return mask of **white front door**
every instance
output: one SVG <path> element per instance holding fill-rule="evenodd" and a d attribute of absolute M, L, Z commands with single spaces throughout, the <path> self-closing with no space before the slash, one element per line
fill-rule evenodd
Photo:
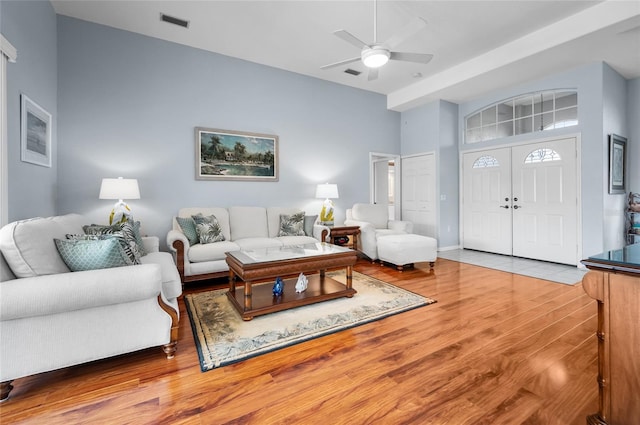
<path fill-rule="evenodd" d="M 578 232 L 577 155 L 577 143 L 574 137 L 505 148 L 463 153 L 463 247 L 495 253 L 575 265 L 578 261 L 577 240 Z"/>
<path fill-rule="evenodd" d="M 576 142 L 575 137 L 553 141 L 512 147 L 513 187 L 513 255 L 517 256 L 569 264 L 577 264 L 577 197 Z"/>
<path fill-rule="evenodd" d="M 510 147 L 479 152 L 465 153 L 463 159 L 463 248 L 473 249 L 509 255 L 512 254 L 511 178 L 511 156 Z"/>
<path fill-rule="evenodd" d="M 402 220 L 411 221 L 413 224 L 413 233 L 437 238 L 436 223 L 436 211 L 437 205 L 435 197 L 436 193 L 436 179 L 435 154 L 432 153 L 428 154 L 402 158 L 402 164 L 401 168 L 402 178 Z"/>

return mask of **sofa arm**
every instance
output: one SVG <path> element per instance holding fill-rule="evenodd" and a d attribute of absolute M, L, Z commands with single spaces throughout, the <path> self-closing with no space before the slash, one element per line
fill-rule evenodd
<path fill-rule="evenodd" d="M 147 253 L 155 252 L 159 252 L 159 238 L 156 236 L 144 236 L 146 237 L 142 237 L 142 240 L 144 248 Z"/>
<path fill-rule="evenodd" d="M 72 272 L 16 279 L 0 283 L 0 321 L 48 315 L 109 305 L 114 305 L 157 297 L 162 292 L 162 279 L 160 266 L 156 264 L 139 265 L 77 272 Z"/>
<path fill-rule="evenodd" d="M 180 231 L 172 229 L 168 232 L 166 242 L 171 253 L 173 254 L 176 266 L 180 276 L 181 282 L 185 283 L 185 271 L 189 269 L 189 262 L 187 254 L 190 244 L 186 236 Z"/>
<path fill-rule="evenodd" d="M 315 224 L 314 223 L 313 232 L 313 237 L 318 240 L 322 242 L 328 242 L 325 240 L 323 240 L 322 236 L 323 232 L 326 232 L 326 236 L 330 234 L 330 227 L 325 225 Z"/>
<path fill-rule="evenodd" d="M 408 233 L 412 233 L 413 229 L 413 223 L 408 221 L 394 220 L 389 220 L 388 223 L 388 228 L 395 231 L 399 231 Z"/>

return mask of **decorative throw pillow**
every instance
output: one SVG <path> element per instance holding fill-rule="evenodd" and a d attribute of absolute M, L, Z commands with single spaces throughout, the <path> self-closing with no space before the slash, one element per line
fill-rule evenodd
<path fill-rule="evenodd" d="M 225 240 L 221 227 L 216 217 L 212 215 L 206 217 L 201 214 L 191 216 L 195 224 L 196 230 L 200 243 L 205 244 L 223 241 Z"/>
<path fill-rule="evenodd" d="M 70 240 L 54 239 L 55 244 L 63 260 L 72 272 L 107 268 L 126 266 L 132 264 L 117 238 L 113 237 L 106 237 L 103 239 L 74 239 Z"/>
<path fill-rule="evenodd" d="M 142 255 L 140 248 L 136 242 L 134 229 L 131 223 L 127 221 L 126 222 L 114 224 L 110 226 L 92 224 L 83 226 L 85 233 L 89 235 L 112 235 L 117 238 L 126 253 L 134 264 L 140 264 L 140 259 Z"/>
<path fill-rule="evenodd" d="M 294 214 L 290 215 L 280 215 L 280 226 L 278 236 L 305 236 L 304 225 L 304 212 Z"/>
<path fill-rule="evenodd" d="M 146 249 L 145 249 L 140 230 L 141 226 L 141 225 L 140 221 L 135 221 L 129 217 L 128 222 L 132 225 L 133 231 L 133 235 L 137 246 L 141 256 L 143 256 L 147 254 Z"/>
<path fill-rule="evenodd" d="M 308 236 L 314 237 L 313 233 L 314 227 L 318 217 L 318 215 L 313 215 L 311 216 L 305 216 L 304 219 L 304 233 Z"/>
<path fill-rule="evenodd" d="M 176 217 L 176 220 L 182 231 L 187 238 L 190 244 L 193 245 L 199 243 L 198 235 L 195 224 L 194 220 L 190 217 Z"/>

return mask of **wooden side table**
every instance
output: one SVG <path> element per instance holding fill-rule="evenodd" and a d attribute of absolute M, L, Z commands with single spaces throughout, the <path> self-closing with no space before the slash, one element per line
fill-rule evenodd
<path fill-rule="evenodd" d="M 323 230 L 321 237 L 324 242 L 329 235 L 330 243 L 334 244 L 336 239 L 340 237 L 351 237 L 351 248 L 357 251 L 358 241 L 358 235 L 360 234 L 360 230 L 359 226 L 335 226 L 331 227 L 328 235 L 326 230 Z"/>

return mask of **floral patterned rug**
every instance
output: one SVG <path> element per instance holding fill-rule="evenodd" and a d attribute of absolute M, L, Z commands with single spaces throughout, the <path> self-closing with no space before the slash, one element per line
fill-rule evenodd
<path fill-rule="evenodd" d="M 249 321 L 243 321 L 238 313 L 227 299 L 226 289 L 189 294 L 184 297 L 198 351 L 202 372 L 240 361 L 288 346 L 367 323 L 409 310 L 435 303 L 433 299 L 427 298 L 360 273 L 353 272 L 353 286 L 357 293 L 351 298 L 341 298 L 256 317 Z M 345 279 L 344 271 L 326 273 L 335 279 L 344 283 Z"/>

